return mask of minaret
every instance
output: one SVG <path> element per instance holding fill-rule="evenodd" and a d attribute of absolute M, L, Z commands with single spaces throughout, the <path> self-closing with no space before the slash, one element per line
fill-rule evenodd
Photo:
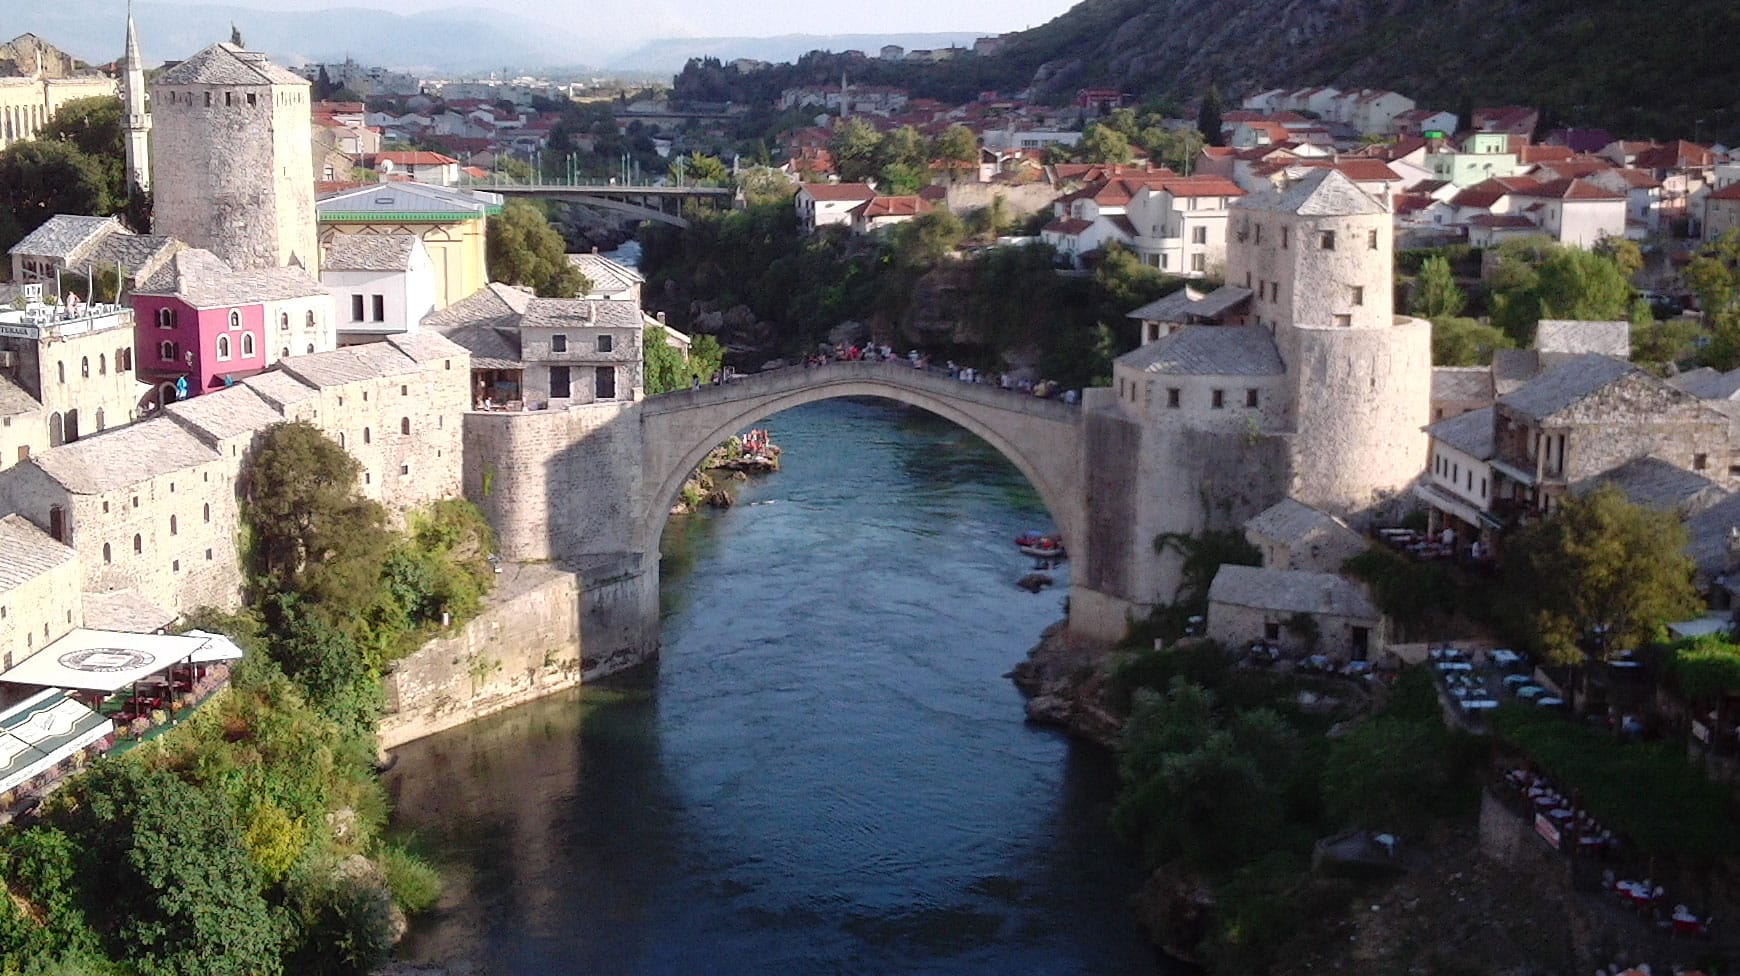
<path fill-rule="evenodd" d="M 146 95 L 143 66 L 129 1 L 128 5 L 126 46 L 123 68 L 124 129 L 126 173 L 130 189 L 134 184 L 145 190 L 150 190 L 150 159 L 148 149 L 148 135 L 152 121 L 146 110 Z"/>

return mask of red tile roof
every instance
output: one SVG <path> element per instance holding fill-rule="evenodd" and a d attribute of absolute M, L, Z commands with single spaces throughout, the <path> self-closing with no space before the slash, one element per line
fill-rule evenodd
<path fill-rule="evenodd" d="M 868 201 L 874 199 L 876 195 L 873 187 L 863 183 L 844 183 L 840 184 L 811 183 L 802 185 L 801 190 L 808 193 L 816 201 Z"/>
<path fill-rule="evenodd" d="M 387 151 L 378 153 L 363 155 L 364 165 L 373 169 L 381 162 L 390 162 L 397 166 L 440 166 L 458 163 L 458 160 L 440 153 L 425 151 Z"/>
<path fill-rule="evenodd" d="M 863 212 L 864 218 L 914 216 L 932 211 L 933 207 L 929 201 L 915 195 L 908 196 L 876 196 L 865 205 Z"/>
<path fill-rule="evenodd" d="M 1526 164 L 1568 160 L 1576 154 L 1568 146 L 1544 145 L 1525 145 L 1518 148 L 1519 162 Z"/>
<path fill-rule="evenodd" d="M 1714 164 L 1714 153 L 1707 148 L 1684 140 L 1678 140 L 1664 145 L 1651 147 L 1638 152 L 1633 165 L 1641 169 L 1662 170 L 1693 167 L 1707 167 Z"/>
<path fill-rule="evenodd" d="M 1539 198 L 1592 201 L 1597 200 L 1624 200 L 1622 195 L 1608 190 L 1582 179 L 1572 178 L 1562 178 L 1539 184 L 1533 188 L 1517 191 L 1518 195 Z"/>
<path fill-rule="evenodd" d="M 1044 226 L 1042 232 L 1056 233 L 1068 236 L 1075 236 L 1086 230 L 1092 226 L 1092 222 L 1084 219 L 1071 218 L 1054 221 Z"/>
<path fill-rule="evenodd" d="M 1709 194 L 1708 199 L 1729 201 L 1727 200 L 1740 200 L 1740 182 L 1736 182 L 1714 191 Z"/>
<path fill-rule="evenodd" d="M 1533 228 L 1538 226 L 1525 217 L 1517 215 L 1478 214 L 1468 220 L 1468 224 L 1475 226 L 1498 228 Z"/>

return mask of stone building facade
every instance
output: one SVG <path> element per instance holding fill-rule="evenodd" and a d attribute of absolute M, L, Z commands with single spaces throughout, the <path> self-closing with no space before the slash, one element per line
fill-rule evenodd
<path fill-rule="evenodd" d="M 66 633 L 79 619 L 79 573 L 74 551 L 17 514 L 0 515 L 0 669 L 7 669 Z"/>
<path fill-rule="evenodd" d="M 17 141 L 34 139 L 62 105 L 76 99 L 92 97 L 113 97 L 118 90 L 115 81 L 93 70 L 81 67 L 75 59 L 32 34 L 26 33 L 0 46 L 0 150 Z"/>
<path fill-rule="evenodd" d="M 208 250 L 239 270 L 299 266 L 312 277 L 318 274 L 312 166 L 310 85 L 306 80 L 271 63 L 263 54 L 225 43 L 213 45 L 163 70 L 151 84 L 152 127 L 151 170 L 154 187 L 153 231 Z"/>
<path fill-rule="evenodd" d="M 1105 639 L 1120 637 L 1123 617 L 1176 597 L 1180 556 L 1153 546 L 1157 536 L 1239 528 L 1286 497 L 1356 526 L 1411 485 L 1425 467 L 1432 377 L 1429 322 L 1394 315 L 1391 281 L 1392 221 L 1383 205 L 1338 172 L 1318 169 L 1283 190 L 1255 193 L 1238 201 L 1229 217 L 1228 288 L 1238 290 L 1218 324 L 1183 325 L 1115 361 L 1112 388 L 1086 391 L 1087 485 L 1092 560 L 1079 568 L 1085 592 L 1072 592 L 1071 616 Z"/>
<path fill-rule="evenodd" d="M 236 544 L 239 528 L 238 482 L 250 449 L 266 426 L 286 420 L 307 420 L 342 442 L 363 465 L 362 491 L 397 513 L 459 494 L 462 470 L 460 416 L 466 406 L 469 361 L 465 351 L 435 336 L 419 336 L 288 359 L 276 370 L 204 397 L 172 405 L 152 419 L 44 451 L 0 474 L 0 511 L 15 512 L 76 552 L 78 588 L 91 593 L 123 593 L 146 605 L 177 613 L 208 605 L 233 608 L 240 598 L 243 579 Z"/>
<path fill-rule="evenodd" d="M 139 416 L 140 390 L 133 359 L 133 318 L 131 309 L 113 305 L 47 306 L 38 304 L 20 310 L 0 309 L 0 471 L 54 446 L 134 421 Z"/>

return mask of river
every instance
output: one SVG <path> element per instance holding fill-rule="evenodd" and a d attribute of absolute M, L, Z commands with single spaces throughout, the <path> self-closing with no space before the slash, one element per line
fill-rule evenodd
<path fill-rule="evenodd" d="M 1126 903 L 1141 879 L 1105 826 L 1115 776 L 1110 756 L 1023 722 L 1021 697 L 1004 675 L 1059 615 L 1060 590 L 1031 595 L 1012 585 L 1031 566 L 1010 543 L 1024 529 L 1049 527 L 1043 507 L 1015 469 L 984 442 L 930 415 L 874 402 L 832 401 L 781 413 L 766 424 L 786 452 L 784 470 L 744 487 L 737 508 L 674 521 L 664 535 L 662 660 L 632 677 L 557 696 L 403 747 L 388 781 L 397 821 L 442 868 L 449 883 L 438 907 L 415 921 L 402 953 L 421 962 L 468 962 L 502 974 L 737 973 L 1132 974 L 1168 971 L 1140 938 Z"/>

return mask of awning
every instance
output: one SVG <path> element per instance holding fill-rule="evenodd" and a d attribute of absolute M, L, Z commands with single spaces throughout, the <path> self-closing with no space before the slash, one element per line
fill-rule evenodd
<path fill-rule="evenodd" d="M 0 675 L 0 682 L 48 687 L 113 692 L 143 678 L 187 662 L 210 643 L 209 637 L 158 635 L 77 629 Z"/>
<path fill-rule="evenodd" d="M 1471 504 L 1433 484 L 1422 484 L 1414 486 L 1416 496 L 1438 510 L 1451 514 L 1469 525 L 1498 529 L 1503 528 L 1503 522 L 1491 514 L 1475 507 Z"/>
<path fill-rule="evenodd" d="M 204 638 L 206 642 L 204 646 L 194 652 L 190 658 L 191 663 L 208 663 L 216 661 L 239 660 L 244 656 L 243 650 L 226 636 L 198 630 L 188 630 L 183 636 Z"/>
<path fill-rule="evenodd" d="M 1536 484 L 1536 478 L 1534 472 L 1525 470 L 1494 458 L 1489 462 L 1493 468 L 1512 480 L 1522 484 L 1532 486 Z"/>
<path fill-rule="evenodd" d="M 1667 626 L 1671 633 L 1678 638 L 1690 638 L 1716 634 L 1728 635 L 1732 630 L 1732 617 L 1727 613 L 1711 613 L 1689 620 L 1668 624 Z"/>
<path fill-rule="evenodd" d="M 0 792 L 10 790 L 49 769 L 107 735 L 113 729 L 111 721 L 74 700 L 60 689 L 49 689 L 35 695 L 0 715 Z"/>

